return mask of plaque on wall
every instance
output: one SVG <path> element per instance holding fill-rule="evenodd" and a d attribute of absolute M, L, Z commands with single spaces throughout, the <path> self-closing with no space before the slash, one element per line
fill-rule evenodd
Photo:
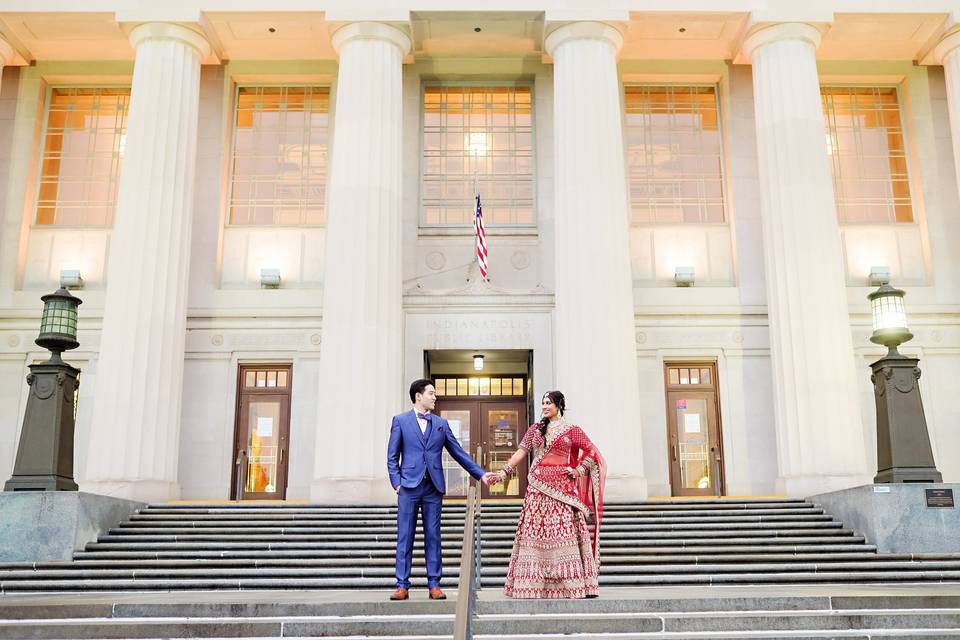
<path fill-rule="evenodd" d="M 955 504 L 953 490 L 948 488 L 936 488 L 932 489 L 925 489 L 926 502 L 927 508 L 955 508 Z"/>

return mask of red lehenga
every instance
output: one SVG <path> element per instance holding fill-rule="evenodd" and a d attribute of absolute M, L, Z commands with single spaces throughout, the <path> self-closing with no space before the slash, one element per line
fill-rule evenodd
<path fill-rule="evenodd" d="M 533 424 L 527 432 L 519 446 L 533 453 L 524 504 L 520 516 L 504 589 L 505 595 L 515 598 L 580 598 L 598 595 L 598 579 L 600 562 L 599 537 L 603 506 L 603 487 L 605 479 L 605 464 L 601 455 L 579 426 L 562 424 L 551 441 L 545 443 L 538 424 Z M 576 479 L 570 477 L 565 468 L 578 468 L 587 472 Z M 588 528 L 587 517 L 592 519 L 593 526 Z"/>

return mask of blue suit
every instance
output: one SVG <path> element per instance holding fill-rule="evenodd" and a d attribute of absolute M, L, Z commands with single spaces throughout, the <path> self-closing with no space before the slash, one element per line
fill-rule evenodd
<path fill-rule="evenodd" d="M 397 587 L 409 589 L 414 537 L 418 512 L 422 511 L 425 552 L 429 587 L 439 586 L 442 571 L 441 558 L 441 530 L 440 526 L 442 498 L 446 488 L 442 462 L 442 453 L 445 448 L 455 460 L 476 479 L 481 479 L 485 471 L 463 449 L 451 431 L 447 420 L 430 414 L 425 434 L 421 431 L 415 411 L 411 410 L 393 417 L 388 445 L 387 458 L 388 473 L 392 487 L 400 487 L 398 498 L 396 571 Z"/>

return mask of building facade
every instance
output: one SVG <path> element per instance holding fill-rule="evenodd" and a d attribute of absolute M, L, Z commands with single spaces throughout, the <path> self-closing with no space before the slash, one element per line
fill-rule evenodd
<path fill-rule="evenodd" d="M 867 294 L 884 278 L 905 289 L 914 339 L 901 350 L 921 357 L 921 385 L 934 455 L 946 482 L 960 482 L 960 407 L 955 404 L 960 358 L 960 6 L 945 0 L 890 2 L 831 0 L 803 7 L 784 1 L 621 3 L 579 10 L 551 0 L 490 5 L 428 2 L 422 5 L 196 0 L 154 6 L 138 2 L 63 3 L 9 0 L 0 10 L 0 465 L 0 477 L 11 473 L 27 396 L 26 367 L 44 356 L 33 342 L 42 296 L 65 281 L 81 299 L 80 342 L 69 360 L 83 370 L 77 404 L 76 472 L 82 490 L 143 500 L 250 498 L 366 503 L 391 501 L 384 456 L 390 417 L 409 407 L 405 387 L 421 375 L 437 380 L 440 410 L 491 468 L 512 452 L 548 388 L 566 392 L 571 420 L 583 425 L 607 457 L 612 499 L 678 495 L 805 495 L 867 483 L 876 471 L 875 409 L 868 365 L 884 351 L 872 344 Z M 475 267 L 475 193 L 480 192 L 489 252 L 488 280 Z M 463 490 L 463 475 L 451 466 L 452 493 Z M 519 495 L 520 479 L 491 496 Z"/>

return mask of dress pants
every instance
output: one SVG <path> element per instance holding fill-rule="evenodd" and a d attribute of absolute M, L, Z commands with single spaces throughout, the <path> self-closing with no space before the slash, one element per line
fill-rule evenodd
<path fill-rule="evenodd" d="M 396 578 L 396 587 L 409 589 L 415 532 L 418 513 L 422 513 L 422 518 L 428 587 L 439 587 L 442 572 L 441 527 L 442 494 L 435 486 L 427 473 L 424 478 L 416 488 L 401 487 L 398 496 Z"/>

